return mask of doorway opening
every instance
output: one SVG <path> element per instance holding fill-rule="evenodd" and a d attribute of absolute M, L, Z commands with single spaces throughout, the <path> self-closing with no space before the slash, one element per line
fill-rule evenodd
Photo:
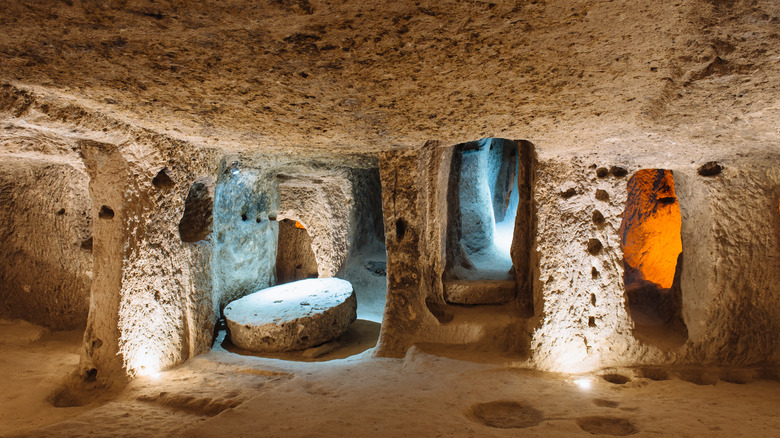
<path fill-rule="evenodd" d="M 682 294 L 680 286 L 680 278 L 682 267 L 681 216 L 672 171 L 663 169 L 642 169 L 631 177 L 628 183 L 628 195 L 622 223 L 619 231 L 624 255 L 624 281 L 629 313 L 635 325 L 634 335 L 642 341 L 667 349 L 679 347 L 687 340 L 687 330 L 682 317 Z"/>
<path fill-rule="evenodd" d="M 448 251 L 448 258 L 444 278 L 444 295 L 446 301 L 455 304 L 503 304 L 515 299 L 517 286 L 515 279 L 511 250 L 518 207 L 520 199 L 518 184 L 519 164 L 517 142 L 493 137 L 459 145 L 453 157 L 453 177 L 451 191 L 456 190 L 457 196 L 450 196 L 457 208 L 451 213 L 448 243 L 454 250 Z"/>
<path fill-rule="evenodd" d="M 289 219 L 282 219 L 279 223 L 278 246 L 276 260 L 276 284 L 283 284 L 299 280 L 318 277 L 318 266 L 312 246 L 312 239 L 305 228 L 300 222 Z"/>

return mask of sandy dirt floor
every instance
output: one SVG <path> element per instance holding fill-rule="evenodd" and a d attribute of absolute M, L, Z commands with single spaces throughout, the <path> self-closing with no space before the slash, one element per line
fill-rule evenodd
<path fill-rule="evenodd" d="M 606 370 L 598 375 L 564 375 L 529 371 L 509 362 L 480 363 L 441 357 L 413 348 L 404 359 L 372 358 L 371 349 L 347 358 L 315 362 L 262 358 L 230 352 L 218 345 L 210 352 L 174 369 L 137 379 L 111 400 L 97 400 L 83 407 L 53 407 L 51 397 L 77 361 L 80 337 L 77 332 L 53 333 L 28 324 L 5 322 L 1 373 L 10 377 L 0 398 L 0 435 L 38 437 L 124 436 L 131 437 L 162 436 L 202 437 L 383 436 L 588 436 L 592 433 L 601 435 L 771 437 L 780 429 L 780 385 L 775 370 L 657 369 Z"/>
<path fill-rule="evenodd" d="M 5 377 L 0 402 L 0 434 L 11 434 L 15 432 L 34 429 L 51 423 L 65 420 L 89 410 L 91 407 L 77 407 L 59 408 L 54 406 L 54 394 L 69 372 L 77 367 L 83 330 L 51 333 L 46 329 L 18 320 L 0 320 L 0 329 L 3 333 L 0 343 L 0 371 Z"/>

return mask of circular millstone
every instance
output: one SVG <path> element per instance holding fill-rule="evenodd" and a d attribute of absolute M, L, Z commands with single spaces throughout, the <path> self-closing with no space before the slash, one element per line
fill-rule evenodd
<path fill-rule="evenodd" d="M 355 321 L 357 304 L 356 297 L 350 282 L 335 278 L 319 278 L 298 281 L 264 289 L 232 302 L 225 308 L 224 313 L 230 332 L 231 342 L 241 348 L 258 352 L 273 352 L 303 350 L 331 340 L 343 334 L 351 323 Z"/>

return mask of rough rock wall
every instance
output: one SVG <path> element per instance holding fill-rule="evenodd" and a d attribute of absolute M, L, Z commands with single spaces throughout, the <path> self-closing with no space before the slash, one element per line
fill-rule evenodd
<path fill-rule="evenodd" d="M 495 231 L 495 220 L 492 202 L 493 198 L 491 194 L 492 185 L 488 174 L 495 168 L 500 167 L 500 163 L 492 163 L 493 149 L 487 142 L 481 141 L 473 148 L 463 148 L 458 191 L 460 197 L 461 219 L 461 241 L 469 254 L 479 252 L 493 247 L 493 238 Z"/>
<path fill-rule="evenodd" d="M 778 170 L 776 156 L 728 161 L 722 174 L 710 177 L 700 176 L 690 161 L 673 162 L 648 159 L 626 165 L 628 173 L 596 167 L 621 159 L 614 154 L 587 157 L 579 156 L 547 158 L 540 160 L 534 196 L 537 214 L 536 249 L 535 317 L 530 324 L 535 328 L 532 344 L 532 362 L 537 368 L 562 371 L 585 371 L 603 367 L 647 363 L 678 363 L 701 362 L 731 366 L 778 360 L 778 325 L 780 271 L 779 254 Z M 680 281 L 684 321 L 689 331 L 689 341 L 681 347 L 668 351 L 638 341 L 633 332 L 634 324 L 627 310 L 619 229 L 627 198 L 627 180 L 634 171 L 649 168 L 672 168 L 682 217 L 681 239 L 683 251 Z"/>
<path fill-rule="evenodd" d="M 683 310 L 691 342 L 691 358 L 698 361 L 728 365 L 744 365 L 767 361 L 780 363 L 780 258 L 780 164 L 780 157 L 774 155 L 727 161 L 722 174 L 712 177 L 702 177 L 692 173 L 686 177 L 686 197 L 680 196 L 681 209 L 686 199 L 696 197 L 701 210 L 696 212 L 686 209 L 683 218 Z M 702 247 L 701 258 L 689 257 L 686 251 L 693 245 Z M 688 267 L 695 263 L 699 264 L 695 271 L 686 274 Z"/>
<path fill-rule="evenodd" d="M 123 273 L 124 249 L 128 236 L 126 220 L 128 213 L 124 207 L 124 191 L 128 184 L 129 172 L 127 161 L 121 155 L 116 146 L 93 141 L 82 141 L 80 147 L 90 179 L 89 185 L 90 197 L 93 203 L 93 213 L 95 218 L 93 252 L 95 273 L 92 285 L 90 301 L 90 313 L 84 337 L 84 345 L 85 353 L 82 357 L 82 367 L 87 374 L 108 382 L 120 377 L 120 371 L 127 363 L 119 353 L 122 334 L 119 326 L 120 314 L 120 305 L 123 295 Z"/>
<path fill-rule="evenodd" d="M 690 160 L 677 158 L 659 164 L 651 155 L 636 160 L 614 153 L 589 156 L 547 156 L 540 160 L 533 193 L 537 227 L 528 233 L 536 238 L 531 258 L 534 283 L 533 364 L 539 368 L 571 371 L 623 364 L 695 361 L 736 364 L 778 360 L 780 226 L 778 156 L 770 154 L 722 158 L 727 167 L 720 176 L 701 177 Z M 220 162 L 222 153 L 133 128 L 53 99 L 41 104 L 33 94 L 16 92 L 0 95 L 0 104 L 13 125 L 40 125 L 40 131 L 72 138 L 89 174 L 89 194 L 92 208 L 94 275 L 82 366 L 98 379 L 149 371 L 177 363 L 209 347 L 221 293 L 215 282 L 214 232 L 195 242 L 182 242 L 179 226 L 191 185 L 201 177 L 221 175 L 232 167 Z M 445 218 L 450 218 L 448 188 L 452 150 L 431 142 L 421 149 L 389 151 L 379 155 L 388 253 L 388 301 L 378 355 L 400 356 L 424 331 L 441 326 L 425 304 L 439 298 L 443 259 L 447 249 Z M 627 177 L 640 168 L 670 168 L 674 172 L 681 209 L 684 269 L 681 273 L 684 317 L 692 332 L 689 343 L 672 354 L 661 352 L 634 339 L 625 306 L 618 226 L 625 208 Z M 234 221 L 251 222 L 252 209 L 271 222 L 272 208 L 260 208 L 260 197 L 226 207 Z M 353 190 L 346 183 L 326 205 L 346 204 Z M 277 177 L 269 172 L 256 175 L 273 199 Z M 628 161 L 627 173 L 594 166 Z M 304 172 L 322 172 L 323 165 L 304 165 Z M 108 123 L 117 131 L 110 135 L 100 134 Z M 338 167 L 334 157 L 325 174 Z M 346 248 L 355 235 L 345 232 Z M 346 207 L 340 219 L 354 216 Z M 167 167 L 168 183 L 159 173 Z M 46 155 L 55 152 L 41 150 L 34 153 Z M 297 157 L 310 164 L 311 157 Z"/>
<path fill-rule="evenodd" d="M 129 375 L 148 373 L 178 363 L 210 346 L 215 314 L 210 283 L 199 270 L 209 270 L 207 251 L 201 245 L 182 242 L 178 226 L 184 210 L 184 201 L 194 180 L 203 174 L 215 173 L 215 157 L 203 152 L 187 151 L 185 145 L 162 142 L 150 146 L 139 142 L 119 145 L 92 141 L 82 141 L 80 146 L 90 177 L 90 191 L 96 216 L 94 249 L 95 257 L 95 279 L 93 283 L 90 316 L 85 338 L 85 354 L 82 367 L 96 370 L 99 378 L 121 378 L 125 371 Z M 153 180 L 167 163 L 174 185 L 155 186 Z M 182 155 L 189 152 L 188 159 L 184 160 Z"/>
<path fill-rule="evenodd" d="M 279 198 L 275 190 L 273 173 L 250 164 L 246 164 L 237 159 L 226 159 L 222 165 L 217 181 L 214 210 L 214 236 L 212 265 L 215 298 L 221 307 L 234 300 L 276 283 L 275 266 L 278 232 L 276 213 L 279 209 Z"/>
<path fill-rule="evenodd" d="M 428 240 L 426 234 L 428 177 L 437 173 L 429 171 L 426 166 L 420 166 L 427 161 L 419 159 L 420 150 L 402 150 L 381 153 L 379 167 L 382 186 L 382 195 L 385 230 L 385 242 L 387 250 L 387 301 L 376 355 L 401 358 L 413 343 L 420 329 L 426 323 L 435 325 L 435 320 L 426 307 L 425 298 L 430 287 L 423 279 L 424 265 L 431 266 L 433 261 L 427 258 L 431 251 L 425 244 Z M 425 148 L 434 148 L 439 145 L 430 141 Z"/>
<path fill-rule="evenodd" d="M 6 317 L 17 317 L 55 329 L 72 329 L 86 324 L 92 275 L 92 208 L 87 190 L 88 178 L 82 169 L 53 159 L 13 157 L 0 157 L 0 272 L 0 314 Z"/>
<path fill-rule="evenodd" d="M 108 384 L 125 379 L 128 374 L 148 372 L 177 363 L 210 347 L 216 317 L 210 279 L 210 242 L 182 243 L 179 227 L 190 186 L 200 176 L 216 175 L 221 153 L 131 126 L 53 95 L 44 95 L 11 87 L 3 87 L 0 91 L 0 110 L 6 124 L 5 134 L 24 139 L 24 144 L 8 153 L 43 157 L 47 160 L 83 165 L 88 176 L 90 214 L 93 219 L 93 273 L 81 365 L 84 375 Z M 73 193 L 86 192 L 87 185 L 66 188 Z M 57 140 L 42 143 L 40 139 Z"/>
<path fill-rule="evenodd" d="M 300 221 L 312 237 L 312 247 L 317 261 L 319 277 L 333 277 L 338 275 L 347 258 L 350 247 L 350 213 L 354 205 L 352 194 L 352 184 L 349 179 L 347 169 L 333 168 L 328 170 L 316 169 L 312 166 L 295 169 L 279 168 L 278 189 L 281 204 L 278 219 L 290 219 Z"/>
<path fill-rule="evenodd" d="M 534 197 L 537 215 L 536 248 L 536 285 L 534 289 L 534 308 L 537 319 L 530 322 L 537 327 L 532 339 L 533 363 L 539 368 L 567 372 L 594 369 L 627 360 L 639 346 L 631 337 L 632 324 L 627 313 L 623 291 L 623 262 L 618 231 L 626 199 L 626 178 L 609 175 L 599 178 L 595 167 L 578 157 L 566 159 L 541 159 L 538 164 Z M 599 211 L 604 221 L 594 221 L 594 211 Z M 607 196 L 596 196 L 596 190 L 604 190 Z"/>

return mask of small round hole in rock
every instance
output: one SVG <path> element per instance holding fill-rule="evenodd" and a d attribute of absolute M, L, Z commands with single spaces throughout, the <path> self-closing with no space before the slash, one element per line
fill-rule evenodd
<path fill-rule="evenodd" d="M 629 420 L 617 417 L 601 416 L 593 416 L 589 417 L 581 417 L 574 420 L 582 430 L 594 435 L 599 434 L 603 435 L 622 436 L 630 435 L 638 433 L 637 429 Z"/>
<path fill-rule="evenodd" d="M 107 206 L 103 205 L 100 209 L 99 214 L 99 218 L 104 219 L 113 219 L 114 215 L 114 211 L 110 208 Z"/>
<path fill-rule="evenodd" d="M 566 190 L 561 192 L 561 197 L 564 197 L 562 198 L 567 199 L 576 195 L 577 193 L 576 189 L 572 187 L 571 187 Z"/>
<path fill-rule="evenodd" d="M 610 169 L 610 173 L 614 176 L 620 178 L 618 177 L 623 177 L 627 175 L 628 173 L 627 169 L 624 168 L 619 166 L 611 166 Z"/>
<path fill-rule="evenodd" d="M 699 175 L 704 176 L 714 176 L 719 174 L 723 171 L 723 166 L 718 163 L 714 161 L 706 163 L 699 167 L 697 171 Z"/>
<path fill-rule="evenodd" d="M 679 372 L 680 379 L 687 382 L 702 386 L 711 385 L 715 385 L 719 379 L 717 375 L 714 371 L 697 368 L 692 369 L 686 369 Z"/>
<path fill-rule="evenodd" d="M 153 178 L 152 182 L 154 186 L 158 189 L 168 189 L 172 188 L 176 185 L 171 177 L 169 169 L 166 167 L 159 171 L 157 175 Z"/>
<path fill-rule="evenodd" d="M 630 382 L 630 378 L 626 376 L 619 374 L 613 373 L 609 373 L 611 374 L 606 374 L 599 376 L 604 380 L 610 383 L 617 384 L 624 384 Z"/>
<path fill-rule="evenodd" d="M 98 371 L 96 368 L 92 368 L 86 372 L 85 377 L 84 375 L 84 380 L 87 381 L 91 382 L 96 380 Z"/>
<path fill-rule="evenodd" d="M 594 238 L 589 240 L 587 244 L 587 249 L 590 254 L 595 255 L 599 253 L 603 247 L 601 242 L 597 239 Z"/>
<path fill-rule="evenodd" d="M 746 384 L 752 381 L 752 372 L 745 370 L 732 369 L 728 370 L 725 370 L 721 373 L 720 378 L 722 381 L 734 384 Z"/>
<path fill-rule="evenodd" d="M 90 237 L 81 242 L 81 248 L 85 250 L 92 250 L 93 248 L 93 237 Z"/>
<path fill-rule="evenodd" d="M 396 222 L 396 237 L 399 241 L 403 239 L 405 235 L 407 226 L 406 222 L 402 219 L 398 219 Z"/>
<path fill-rule="evenodd" d="M 649 367 L 645 368 L 641 368 L 640 370 L 642 377 L 655 381 L 661 381 L 669 379 L 669 374 L 668 370 L 662 368 Z"/>
<path fill-rule="evenodd" d="M 612 408 L 616 408 L 618 407 L 620 403 L 615 401 L 604 399 L 592 399 L 593 403 L 597 406 L 602 407 Z"/>
<path fill-rule="evenodd" d="M 468 414 L 484 425 L 495 428 L 526 428 L 536 426 L 544 420 L 543 414 L 535 408 L 515 402 L 507 401 L 497 401 L 493 402 L 476 404 L 472 406 Z"/>

